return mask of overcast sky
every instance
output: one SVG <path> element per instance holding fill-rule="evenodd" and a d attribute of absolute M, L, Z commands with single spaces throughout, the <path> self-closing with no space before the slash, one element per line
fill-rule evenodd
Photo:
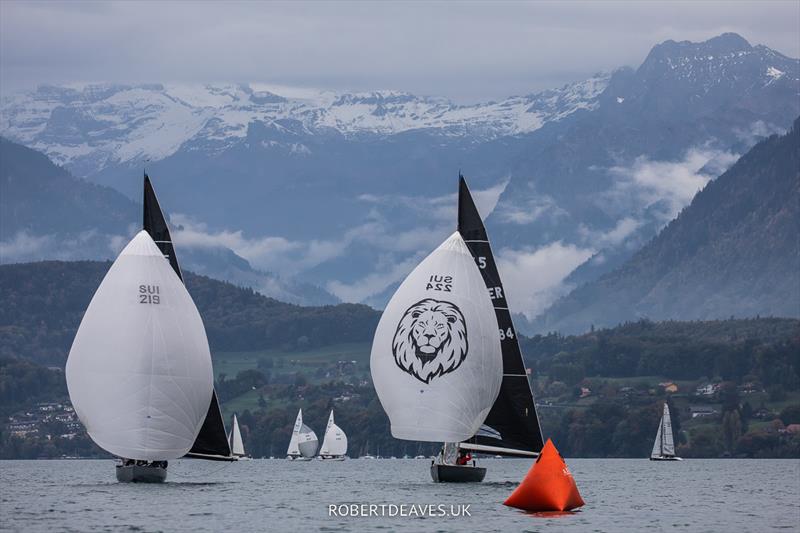
<path fill-rule="evenodd" d="M 666 39 L 700 41 L 729 30 L 739 33 L 753 44 L 764 44 L 792 57 L 800 57 L 800 2 L 565 2 L 499 3 L 359 2 L 355 3 L 201 2 L 23 2 L 0 0 L 0 90 L 5 93 L 45 83 L 88 82 L 264 82 L 345 90 L 400 89 L 424 95 L 440 95 L 463 101 L 504 97 L 557 86 L 624 65 L 637 66 L 653 45 Z"/>

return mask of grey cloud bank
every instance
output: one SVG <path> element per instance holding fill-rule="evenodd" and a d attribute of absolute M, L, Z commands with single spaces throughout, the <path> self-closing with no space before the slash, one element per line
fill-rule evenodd
<path fill-rule="evenodd" d="M 5 93 L 45 83 L 96 81 L 129 83 L 162 82 L 266 81 L 291 85 L 353 90 L 391 88 L 467 101 L 526 93 L 581 79 L 598 70 L 639 64 L 653 43 L 668 39 L 701 40 L 730 30 L 796 58 L 800 53 L 796 29 L 800 23 L 800 5 L 796 2 L 602 2 L 393 3 L 167 2 L 28 2 L 4 1 L 0 3 L 0 90 Z"/>

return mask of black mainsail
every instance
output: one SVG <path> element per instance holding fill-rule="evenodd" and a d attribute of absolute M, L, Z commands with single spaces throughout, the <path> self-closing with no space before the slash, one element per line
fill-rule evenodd
<path fill-rule="evenodd" d="M 493 302 L 500 332 L 503 361 L 503 379 L 499 395 L 483 425 L 473 438 L 460 444 L 460 447 L 482 452 L 518 456 L 537 456 L 544 443 L 531 389 L 503 287 L 484 225 L 463 176 L 459 175 L 458 230 L 469 248 L 478 265 Z"/>
<path fill-rule="evenodd" d="M 214 460 L 235 460 L 230 449 L 219 404 L 215 390 L 213 390 L 211 402 L 204 422 L 193 446 L 186 457 Z M 178 263 L 168 226 L 160 206 L 148 175 L 144 174 L 143 216 L 143 228 L 153 239 L 180 279 L 183 281 L 182 272 Z"/>

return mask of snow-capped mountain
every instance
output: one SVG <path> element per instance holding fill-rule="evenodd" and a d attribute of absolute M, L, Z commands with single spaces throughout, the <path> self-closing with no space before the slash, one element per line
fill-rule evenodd
<path fill-rule="evenodd" d="M 700 43 L 666 41 L 654 47 L 638 69 L 626 67 L 551 91 L 470 105 L 395 91 L 344 93 L 259 84 L 46 86 L 1 101 L 0 134 L 46 153 L 75 174 L 138 199 L 142 166 L 156 180 L 160 199 L 181 219 L 193 246 L 225 246 L 259 269 L 318 284 L 345 301 L 375 301 L 454 229 L 456 178 L 461 168 L 479 197 L 513 307 L 532 318 L 569 287 L 563 281 L 579 285 L 619 265 L 687 205 L 697 191 L 765 136 L 785 131 L 800 112 L 800 62 L 734 34 L 724 34 Z"/>
<path fill-rule="evenodd" d="M 2 103 L 1 132 L 10 138 L 44 152 L 54 161 L 86 177 L 112 164 L 160 160 L 177 152 L 183 144 L 191 140 L 215 151 L 224 150 L 246 138 L 249 125 L 255 122 L 279 126 L 282 120 L 299 121 L 306 133 L 311 134 L 334 130 L 348 138 L 363 136 L 389 136 L 412 130 L 435 130 L 443 135 L 469 137 L 479 141 L 534 131 L 550 120 L 558 120 L 580 109 L 592 109 L 608 81 L 609 75 L 599 74 L 592 78 L 554 90 L 492 102 L 469 105 L 457 105 L 443 98 L 428 98 L 397 91 L 348 93 L 269 86 L 264 84 L 214 85 L 147 84 L 132 86 L 92 84 L 61 87 L 41 86 L 34 91 L 5 98 Z M 301 156 L 310 150 L 304 144 L 287 144 L 288 150 Z"/>

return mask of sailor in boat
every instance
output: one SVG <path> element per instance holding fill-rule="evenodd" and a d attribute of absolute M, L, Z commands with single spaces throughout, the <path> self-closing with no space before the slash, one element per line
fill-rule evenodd
<path fill-rule="evenodd" d="M 466 466 L 472 459 L 472 457 L 468 450 L 460 449 L 459 454 L 456 464 L 460 466 Z"/>

